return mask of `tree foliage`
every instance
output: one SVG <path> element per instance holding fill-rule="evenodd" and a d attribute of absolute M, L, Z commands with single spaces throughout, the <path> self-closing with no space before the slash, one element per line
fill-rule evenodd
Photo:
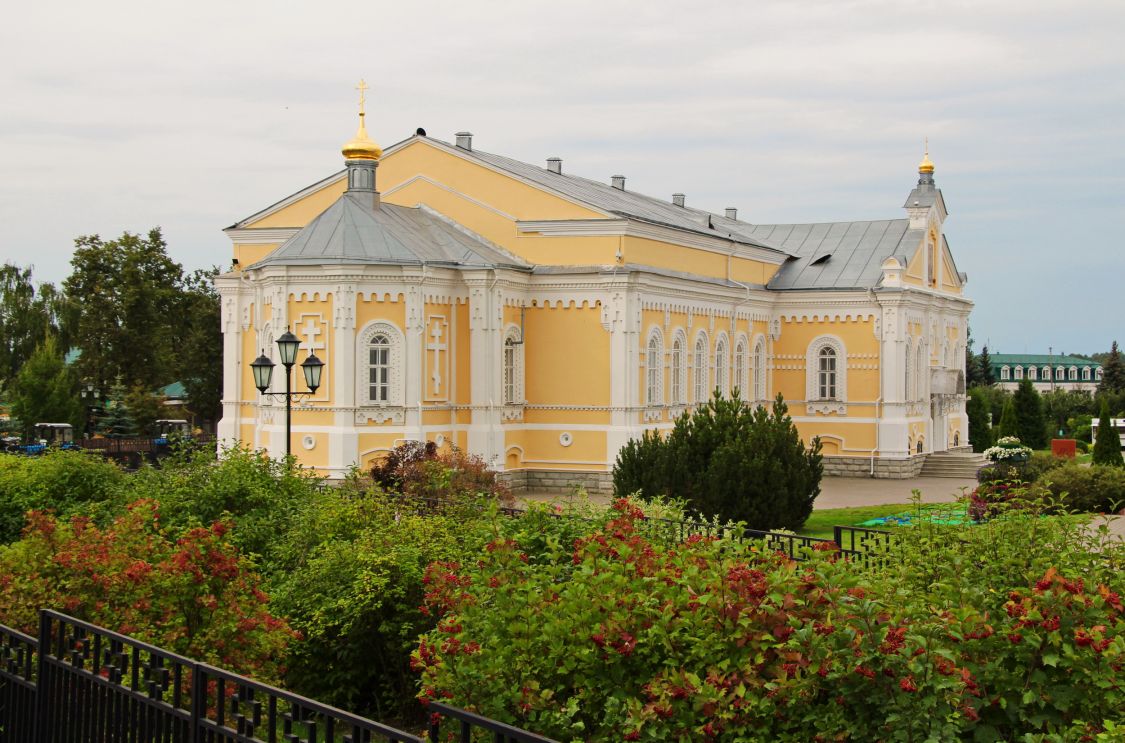
<path fill-rule="evenodd" d="M 76 380 L 71 370 L 64 364 L 62 352 L 53 336 L 48 336 L 20 369 L 10 391 L 13 415 L 23 423 L 25 430 L 28 434 L 36 423 L 69 423 L 79 430 L 83 423 L 84 411 L 77 394 Z"/>
<path fill-rule="evenodd" d="M 1047 446 L 1046 425 L 1043 409 L 1042 399 L 1030 380 L 1024 379 L 1019 382 L 1018 387 L 1012 398 L 1012 402 L 1017 421 L 1017 435 L 1023 444 L 1034 449 L 1042 449 Z"/>
<path fill-rule="evenodd" d="M 988 346 L 984 345 L 978 360 L 980 372 L 980 383 L 984 386 L 991 386 L 995 383 Z"/>
<path fill-rule="evenodd" d="M 1113 426 L 1108 406 L 1103 403 L 1099 418 L 1098 429 L 1092 453 L 1092 460 L 1094 464 L 1118 467 L 1125 466 L 1125 460 L 1122 456 L 1120 436 Z"/>
<path fill-rule="evenodd" d="M 1003 410 L 997 429 L 997 438 L 1010 437 L 1014 437 L 1019 438 L 1019 423 L 1011 396 L 1004 401 Z"/>
<path fill-rule="evenodd" d="M 222 366 L 219 362 L 223 357 L 220 302 L 212 282 L 218 271 L 217 267 L 206 271 L 196 271 L 185 278 L 181 298 L 181 328 L 178 332 L 177 355 L 177 378 L 184 385 L 189 410 L 204 421 L 216 421 L 221 415 L 222 383 Z"/>
<path fill-rule="evenodd" d="M 44 283 L 36 287 L 32 284 L 32 270 L 6 262 L 0 268 L 0 385 L 10 384 L 23 366 L 49 337 L 54 337 L 62 354 L 67 350 L 67 314 L 64 300 L 52 284 Z"/>
<path fill-rule="evenodd" d="M 640 491 L 646 496 L 666 495 L 684 499 L 703 515 L 745 522 L 749 527 L 759 529 L 799 529 L 813 509 L 823 470 L 819 438 L 806 448 L 780 394 L 769 411 L 764 405 L 752 409 L 737 396 L 725 399 L 716 393 L 712 400 L 681 416 L 666 440 L 652 433 L 623 447 L 614 465 L 614 488 L 619 495 Z"/>
<path fill-rule="evenodd" d="M 1125 364 L 1122 360 L 1116 339 L 1112 344 L 1111 349 L 1102 366 L 1102 378 L 1098 388 L 1099 392 L 1105 392 L 1118 393 L 1125 392 Z"/>
<path fill-rule="evenodd" d="M 989 423 L 989 415 L 983 393 L 975 388 L 970 390 L 966 406 L 969 430 L 969 439 L 974 452 L 982 452 L 992 445 L 992 433 Z"/>

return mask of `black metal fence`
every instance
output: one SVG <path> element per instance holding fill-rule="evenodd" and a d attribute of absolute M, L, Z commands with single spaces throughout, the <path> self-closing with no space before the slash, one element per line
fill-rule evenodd
<path fill-rule="evenodd" d="M 0 625 L 0 743 L 422 743 L 420 737 L 156 647 L 54 611 L 40 611 L 40 633 L 37 639 Z M 502 743 L 554 743 L 550 739 L 436 702 L 430 706 L 430 741 L 437 741 L 444 720 L 454 721 L 462 742 L 484 735 Z"/>

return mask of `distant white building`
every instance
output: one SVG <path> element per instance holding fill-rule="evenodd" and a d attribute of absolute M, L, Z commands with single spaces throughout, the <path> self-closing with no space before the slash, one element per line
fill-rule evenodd
<path fill-rule="evenodd" d="M 1111 419 L 1111 425 L 1116 430 L 1119 435 L 1122 449 L 1125 449 L 1125 417 L 1118 419 Z M 1096 441 L 1097 433 L 1099 425 L 1099 421 L 1096 417 L 1092 422 L 1091 435 L 1092 440 Z"/>

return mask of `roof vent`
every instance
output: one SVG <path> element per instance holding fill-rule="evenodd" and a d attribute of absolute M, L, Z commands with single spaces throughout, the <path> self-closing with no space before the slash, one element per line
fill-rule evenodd
<path fill-rule="evenodd" d="M 725 218 L 732 220 L 737 220 L 737 208 L 733 207 L 727 207 L 725 210 Z"/>
<path fill-rule="evenodd" d="M 616 189 L 625 190 L 625 175 L 612 175 L 611 178 L 611 186 Z"/>
<path fill-rule="evenodd" d="M 547 158 L 547 170 L 553 173 L 560 174 L 562 173 L 562 162 L 561 158 L 555 157 Z"/>
<path fill-rule="evenodd" d="M 472 132 L 463 131 L 463 132 L 456 132 L 456 147 L 469 151 L 472 151 Z"/>
<path fill-rule="evenodd" d="M 820 256 L 811 261 L 809 265 L 821 265 L 827 262 L 831 258 L 831 253 L 827 253 Z"/>
<path fill-rule="evenodd" d="M 416 136 L 423 136 L 423 138 L 427 134 L 425 129 L 419 126 L 416 130 Z"/>
<path fill-rule="evenodd" d="M 676 206 L 681 207 L 685 207 L 685 194 L 681 193 L 674 193 L 672 196 L 672 203 Z"/>

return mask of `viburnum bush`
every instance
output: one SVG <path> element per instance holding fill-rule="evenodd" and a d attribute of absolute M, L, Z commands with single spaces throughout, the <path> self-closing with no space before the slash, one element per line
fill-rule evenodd
<path fill-rule="evenodd" d="M 34 634 L 38 629 L 37 615 L 39 608 L 51 608 L 195 659 L 207 661 L 267 681 L 275 681 L 282 675 L 279 660 L 295 635 L 285 621 L 272 616 L 257 577 L 234 544 L 227 525 L 221 522 L 189 530 L 174 539 L 162 529 L 156 504 L 145 499 L 129 505 L 124 514 L 102 529 L 83 516 L 61 519 L 45 512 L 32 511 L 21 540 L 0 549 L 0 623 Z"/>
<path fill-rule="evenodd" d="M 1006 546 L 994 556 L 1006 562 L 989 584 L 963 572 L 961 587 L 942 567 L 928 577 L 913 558 L 868 570 L 827 550 L 802 563 L 727 540 L 693 537 L 678 545 L 647 540 L 637 506 L 618 500 L 615 518 L 547 561 L 530 558 L 517 540 L 503 537 L 490 542 L 481 559 L 431 564 L 426 576 L 426 607 L 440 619 L 412 656 L 422 682 L 421 700 L 442 699 L 562 740 L 781 741 L 1011 739 L 1027 735 L 1093 735 L 1108 728 L 1125 706 L 1121 677 L 1125 658 L 1125 622 L 1118 584 L 1105 583 L 1121 565 L 1119 552 L 1097 556 L 1110 562 L 1108 571 L 1080 558 L 1066 564 L 1083 578 L 1050 568 L 1025 581 L 1037 559 L 1016 566 Z M 975 561 L 987 572 L 988 555 L 976 554 Z M 1014 580 L 1017 585 L 998 593 L 993 586 Z"/>

